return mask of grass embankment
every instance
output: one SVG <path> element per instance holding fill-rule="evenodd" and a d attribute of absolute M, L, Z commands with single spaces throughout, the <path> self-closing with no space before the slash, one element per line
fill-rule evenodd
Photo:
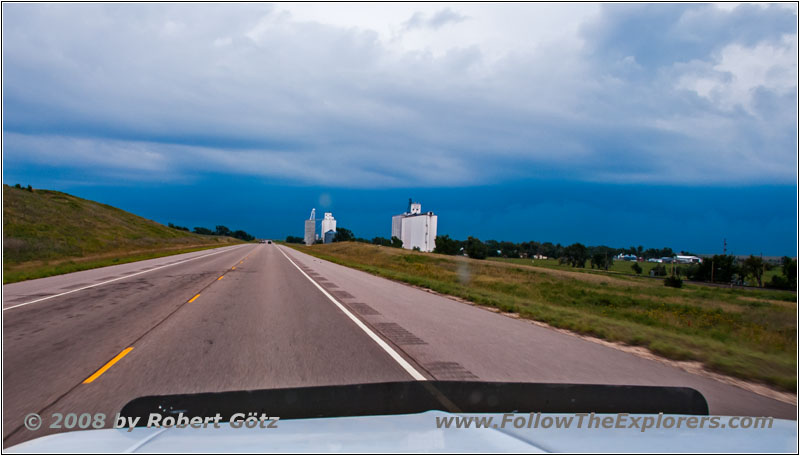
<path fill-rule="evenodd" d="M 61 192 L 46 190 L 29 191 L 3 185 L 3 284 L 111 265 L 217 247 L 242 242 L 232 238 L 216 236 L 205 236 L 174 229 L 107 205 L 83 199 Z"/>
<path fill-rule="evenodd" d="M 296 249 L 320 258 L 388 278 L 423 287 L 547 323 L 554 326 L 605 339 L 645 347 L 655 353 L 671 359 L 699 361 L 712 370 L 745 379 L 763 382 L 793 392 L 796 384 L 796 295 L 792 292 L 733 289 L 686 285 L 681 289 L 668 288 L 660 281 L 639 277 L 604 275 L 416 252 L 356 243 L 336 243 L 310 246 L 286 244 Z"/>

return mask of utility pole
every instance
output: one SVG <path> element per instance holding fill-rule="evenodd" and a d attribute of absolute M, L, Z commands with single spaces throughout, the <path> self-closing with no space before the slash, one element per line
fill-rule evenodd
<path fill-rule="evenodd" d="M 711 278 L 711 283 L 714 283 L 714 261 L 712 257 L 712 261 Z"/>
<path fill-rule="evenodd" d="M 725 237 L 723 240 L 723 255 L 726 255 L 727 251 L 727 242 Z"/>

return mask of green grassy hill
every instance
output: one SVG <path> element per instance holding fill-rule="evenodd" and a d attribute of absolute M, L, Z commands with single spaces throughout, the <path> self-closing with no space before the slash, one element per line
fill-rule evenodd
<path fill-rule="evenodd" d="M 241 242 L 233 238 L 201 235 L 174 229 L 110 206 L 56 191 L 20 189 L 3 185 L 3 282 L 7 283 L 179 253 Z"/>

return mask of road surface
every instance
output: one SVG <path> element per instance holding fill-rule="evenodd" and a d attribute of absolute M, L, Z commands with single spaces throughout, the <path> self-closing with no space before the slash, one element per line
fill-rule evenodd
<path fill-rule="evenodd" d="M 796 406 L 615 349 L 331 263 L 273 244 L 244 244 L 29 281 L 3 286 L 3 447 L 53 432 L 45 427 L 33 432 L 22 426 L 25 415 L 35 412 L 47 419 L 53 413 L 103 413 L 112 417 L 131 399 L 149 395 L 411 380 L 415 379 L 513 381 L 682 386 L 693 387 L 705 395 L 713 414 L 764 416 L 795 419 Z"/>

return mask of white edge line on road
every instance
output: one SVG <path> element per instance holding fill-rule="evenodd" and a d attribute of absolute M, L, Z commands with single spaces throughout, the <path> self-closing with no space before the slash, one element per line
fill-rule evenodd
<path fill-rule="evenodd" d="M 117 278 L 94 284 L 89 285 L 68 291 L 48 296 L 27 302 L 3 308 L 2 310 L 4 311 L 31 304 L 83 290 L 107 284 L 113 282 L 164 268 L 181 264 L 190 261 L 207 257 L 228 251 L 228 248 L 223 247 L 224 250 L 217 251 L 209 254 L 191 258 L 174 263 L 160 266 L 154 268 Z M 242 246 L 234 246 L 235 249 Z"/>
<path fill-rule="evenodd" d="M 279 251 L 311 282 L 331 301 L 347 316 L 388 354 L 393 359 L 416 380 L 421 381 L 426 381 L 427 379 L 404 359 L 397 352 L 353 314 L 343 305 L 339 302 L 315 281 L 309 276 L 279 247 Z"/>

